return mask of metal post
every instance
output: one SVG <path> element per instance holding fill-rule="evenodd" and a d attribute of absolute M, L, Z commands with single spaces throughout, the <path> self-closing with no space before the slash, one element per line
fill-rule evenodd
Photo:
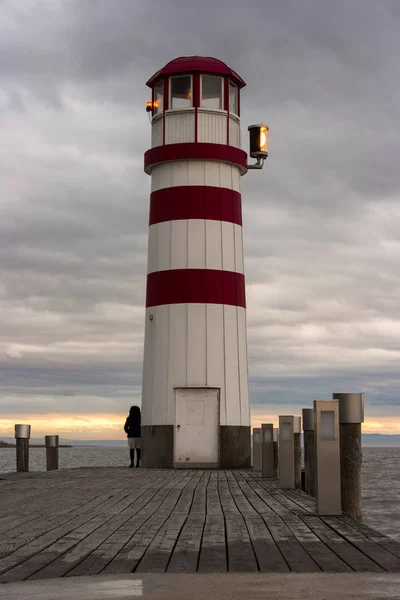
<path fill-rule="evenodd" d="M 315 498 L 315 452 L 314 429 L 313 408 L 307 408 L 302 410 L 304 439 L 304 454 L 305 476 L 305 492 Z"/>
<path fill-rule="evenodd" d="M 262 471 L 262 455 L 261 432 L 261 428 L 253 428 L 253 469 L 256 471 Z"/>
<path fill-rule="evenodd" d="M 295 415 L 294 420 L 294 447 L 295 481 L 295 488 L 301 489 L 301 417 Z"/>
<path fill-rule="evenodd" d="M 281 488 L 286 489 L 295 488 L 295 471 L 294 448 L 294 416 L 279 416 L 279 484 Z"/>
<path fill-rule="evenodd" d="M 279 476 L 279 445 L 278 441 L 279 435 L 279 431 L 278 427 L 273 429 L 273 433 L 274 463 L 274 477 L 278 478 Z"/>
<path fill-rule="evenodd" d="M 339 400 L 340 442 L 341 470 L 341 491 L 342 511 L 352 517 L 361 520 L 362 516 L 361 481 L 362 450 L 361 443 L 361 423 L 364 422 L 364 393 L 334 393 L 333 398 Z"/>
<path fill-rule="evenodd" d="M 26 424 L 16 424 L 15 427 L 16 449 L 16 464 L 18 472 L 29 472 L 29 442 L 31 430 L 31 426 Z"/>
<path fill-rule="evenodd" d="M 262 438 L 262 476 L 267 478 L 274 477 L 274 453 L 273 430 L 273 424 L 262 424 L 261 428 Z"/>
<path fill-rule="evenodd" d="M 46 461 L 47 471 L 58 470 L 59 460 L 59 435 L 45 435 L 46 457 Z"/>
<path fill-rule="evenodd" d="M 339 400 L 318 400 L 314 402 L 314 417 L 316 457 L 316 501 L 317 513 L 321 515 L 341 515 L 341 497 L 340 458 L 339 405 Z"/>

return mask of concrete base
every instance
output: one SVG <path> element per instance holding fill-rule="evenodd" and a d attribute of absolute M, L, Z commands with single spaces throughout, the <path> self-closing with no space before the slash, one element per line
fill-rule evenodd
<path fill-rule="evenodd" d="M 220 461 L 219 465 L 214 463 L 206 464 L 196 464 L 190 463 L 186 465 L 180 465 L 180 468 L 251 468 L 251 462 L 250 427 L 238 426 L 220 426 Z M 174 433 L 174 429 L 173 425 L 156 425 L 152 426 L 142 426 L 142 468 L 174 468 L 174 461 L 173 452 L 174 444 L 173 439 Z"/>
<path fill-rule="evenodd" d="M 201 600 L 208 598 L 215 600 L 241 600 L 246 597 L 255 600 L 265 600 L 271 598 L 275 600 L 312 600 L 378 600 L 399 598 L 400 578 L 398 574 L 345 573 L 335 574 L 316 573 L 296 574 L 251 573 L 193 574 L 169 574 L 149 573 L 102 576 L 69 577 L 40 581 L 25 581 L 20 583 L 2 584 L 0 588 L 0 598 L 6 600 L 129 600 L 140 597 L 144 600 Z"/>
<path fill-rule="evenodd" d="M 251 431 L 250 427 L 242 426 L 220 426 L 220 468 L 251 468 Z"/>
<path fill-rule="evenodd" d="M 159 469 L 166 468 L 173 468 L 173 425 L 156 425 L 152 426 L 142 426 L 142 455 L 141 466 L 144 468 L 155 468 Z"/>

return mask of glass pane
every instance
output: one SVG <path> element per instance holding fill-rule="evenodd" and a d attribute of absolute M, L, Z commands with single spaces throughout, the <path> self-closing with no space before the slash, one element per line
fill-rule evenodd
<path fill-rule="evenodd" d="M 264 437 L 264 442 L 272 442 L 272 429 L 268 428 L 269 429 L 263 429 Z"/>
<path fill-rule="evenodd" d="M 330 441 L 335 440 L 335 416 L 334 411 L 321 411 L 321 440 L 326 441 Z"/>
<path fill-rule="evenodd" d="M 231 113 L 237 114 L 238 110 L 237 103 L 237 93 L 238 89 L 236 85 L 230 82 L 229 91 L 230 96 L 229 97 L 229 109 Z"/>
<path fill-rule="evenodd" d="M 214 109 L 222 109 L 222 78 L 208 75 L 202 75 L 202 93 L 201 106 L 204 107 Z"/>
<path fill-rule="evenodd" d="M 191 89 L 191 75 L 187 76 L 171 77 L 171 108 L 173 109 L 186 108 L 191 106 L 191 100 L 192 96 Z"/>
<path fill-rule="evenodd" d="M 292 427 L 290 423 L 282 423 L 280 427 L 281 436 L 281 440 L 284 441 L 292 441 Z"/>
<path fill-rule="evenodd" d="M 164 87 L 163 82 L 159 82 L 155 87 L 154 100 L 155 103 L 154 108 L 154 114 L 162 113 L 163 109 L 163 89 Z"/>

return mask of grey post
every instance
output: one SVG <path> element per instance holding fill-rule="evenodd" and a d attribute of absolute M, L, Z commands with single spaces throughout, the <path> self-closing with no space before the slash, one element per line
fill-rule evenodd
<path fill-rule="evenodd" d="M 273 430 L 273 424 L 262 424 L 261 428 L 262 438 L 262 476 L 268 478 L 274 477 L 274 453 Z"/>
<path fill-rule="evenodd" d="M 31 431 L 31 426 L 26 424 L 16 424 L 15 427 L 16 451 L 16 463 L 18 472 L 29 472 L 29 442 Z"/>
<path fill-rule="evenodd" d="M 294 416 L 279 416 L 279 486 L 284 489 L 295 488 L 295 471 L 294 448 Z"/>
<path fill-rule="evenodd" d="M 279 435 L 279 429 L 274 427 L 273 432 L 273 436 L 274 458 L 274 477 L 278 478 L 279 474 L 279 441 L 278 443 Z"/>
<path fill-rule="evenodd" d="M 341 515 L 341 509 L 340 448 L 339 407 L 339 400 L 318 400 L 314 402 L 314 427 L 316 455 L 316 503 L 317 513 L 321 515 Z"/>
<path fill-rule="evenodd" d="M 294 420 L 294 449 L 295 471 L 295 488 L 301 489 L 301 417 L 295 415 Z"/>
<path fill-rule="evenodd" d="M 59 461 L 59 435 L 45 435 L 46 457 L 46 463 L 47 471 L 56 470 L 58 469 Z"/>
<path fill-rule="evenodd" d="M 314 429 L 314 412 L 312 408 L 306 408 L 302 410 L 304 439 L 304 454 L 305 476 L 305 492 L 315 498 L 315 452 Z"/>
<path fill-rule="evenodd" d="M 261 432 L 261 428 L 253 428 L 253 469 L 257 471 L 262 471 L 262 455 Z"/>
<path fill-rule="evenodd" d="M 364 422 L 364 393 L 334 393 L 332 397 L 339 401 L 340 439 L 341 471 L 342 492 L 341 490 L 342 511 L 352 517 L 361 520 L 362 516 L 361 481 L 362 450 L 361 445 L 361 423 Z"/>

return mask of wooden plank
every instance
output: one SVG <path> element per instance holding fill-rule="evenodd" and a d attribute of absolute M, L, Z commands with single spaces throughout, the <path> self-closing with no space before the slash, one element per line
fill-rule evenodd
<path fill-rule="evenodd" d="M 140 500 L 140 504 L 136 503 L 136 510 L 132 516 L 103 540 L 103 541 L 71 570 L 66 573 L 67 576 L 91 575 L 100 573 L 113 559 L 138 530 L 160 506 L 168 493 L 168 490 L 160 490 L 152 489 L 146 491 Z"/>
<path fill-rule="evenodd" d="M 263 572 L 289 572 L 289 568 L 287 564 L 264 522 L 261 516 L 256 514 L 246 514 L 244 517 L 248 531 L 257 559 L 259 570 Z"/>
<path fill-rule="evenodd" d="M 76 517 L 64 524 L 39 537 L 23 546 L 8 556 L 0 559 L 0 573 L 4 573 L 0 577 L 0 582 L 16 581 L 26 577 L 35 572 L 43 566 L 40 559 L 35 563 L 35 555 L 41 553 L 54 544 L 58 543 L 57 550 L 60 554 L 69 549 L 69 543 L 73 543 L 74 539 L 74 531 L 77 538 L 75 543 L 90 533 L 94 529 L 101 524 L 101 519 L 104 521 L 112 516 L 114 507 L 129 495 L 129 490 L 123 490 L 104 503 L 84 514 Z M 52 557 L 48 557 L 49 563 Z M 27 573 L 23 570 L 27 567 Z M 26 563 L 31 559 L 31 563 Z M 19 568 L 19 563 L 23 563 Z M 69 534 L 70 537 L 66 539 Z"/>
<path fill-rule="evenodd" d="M 40 570 L 31 575 L 29 579 L 46 579 L 63 576 L 71 571 L 115 532 L 126 525 L 127 521 L 149 502 L 155 491 L 136 489 L 125 499 L 116 505 L 106 516 L 100 515 L 84 526 L 81 531 L 85 534 L 89 531 L 89 535 L 82 535 L 82 539 L 79 540 L 79 533 L 75 531 L 68 535 L 41 554 L 44 562 L 50 550 L 54 554 L 58 553 L 59 557 L 54 559 Z M 34 561 L 37 566 L 39 556 L 38 554 Z"/>
<path fill-rule="evenodd" d="M 232 512 L 228 512 L 225 516 L 227 544 L 228 562 L 228 570 L 231 572 L 253 572 L 258 571 L 258 567 L 256 559 L 244 519 L 240 513 L 236 514 L 232 514 Z"/>
<path fill-rule="evenodd" d="M 378 544 L 390 552 L 396 557 L 400 558 L 400 544 L 393 539 L 377 531 L 372 529 L 361 522 L 345 515 L 342 515 L 340 518 L 348 525 L 352 527 L 358 531 L 366 537 L 372 541 Z"/>
<path fill-rule="evenodd" d="M 310 529 L 305 522 L 301 520 L 298 516 L 293 515 L 285 518 L 285 523 L 297 540 L 320 568 L 322 570 L 326 572 L 351 572 L 352 568 L 318 538 Z"/>
<path fill-rule="evenodd" d="M 284 507 L 294 514 L 308 514 L 309 510 L 303 507 L 294 501 L 286 494 L 286 490 L 281 490 L 276 488 L 270 484 L 264 479 L 258 481 L 258 485 L 267 490 L 272 498 L 274 499 Z"/>
<path fill-rule="evenodd" d="M 198 572 L 204 573 L 223 572 L 227 572 L 227 552 L 225 534 L 225 521 L 222 512 L 218 514 L 216 511 L 211 514 L 206 516 L 206 519 L 202 542 L 198 567 Z"/>
<path fill-rule="evenodd" d="M 157 534 L 171 514 L 173 509 L 177 503 L 182 492 L 182 489 L 170 489 L 163 488 L 162 492 L 167 494 L 166 498 L 160 506 L 154 513 L 134 534 L 121 550 L 106 567 L 103 572 L 105 574 L 112 574 L 130 572 L 136 569 L 140 561 Z M 186 480 L 186 484 L 190 483 L 191 477 Z"/>
<path fill-rule="evenodd" d="M 344 538 L 338 534 L 324 523 L 321 519 L 316 516 L 305 516 L 301 518 L 320 540 L 356 572 L 381 572 L 384 570 L 376 564 L 376 563 L 366 556 Z"/>
<path fill-rule="evenodd" d="M 243 492 L 236 479 L 232 472 L 227 477 L 228 486 L 231 493 L 233 499 L 238 509 L 242 515 L 249 514 L 257 514 L 254 508 L 248 500 Z"/>
<path fill-rule="evenodd" d="M 288 565 L 291 571 L 298 572 L 319 572 L 320 568 L 304 549 L 279 515 L 271 518 L 271 515 L 261 514 L 262 517 L 277 546 Z"/>
<path fill-rule="evenodd" d="M 362 534 L 351 527 L 338 517 L 322 517 L 322 520 L 338 533 L 353 544 L 357 548 L 386 571 L 391 572 L 400 572 L 400 559 L 384 548 L 366 537 Z"/>
<path fill-rule="evenodd" d="M 184 524 L 173 552 L 167 568 L 167 572 L 196 572 L 197 568 L 205 520 L 205 514 L 195 513 L 189 516 Z"/>
<path fill-rule="evenodd" d="M 104 486 L 94 489 L 87 495 L 81 496 L 81 500 L 71 504 L 66 508 L 53 511 L 47 511 L 47 505 L 44 506 L 41 513 L 33 513 L 36 517 L 28 524 L 23 522 L 18 524 L 18 526 L 1 536 L 0 551 L 0 556 L 5 556 L 16 549 L 71 519 L 72 517 L 86 512 L 91 508 L 106 501 L 114 496 L 117 492 L 122 491 L 121 488 L 110 488 L 102 494 L 88 502 L 88 499 L 92 498 L 96 490 L 104 490 Z M 65 506 L 62 497 L 58 502 L 58 506 Z"/>

